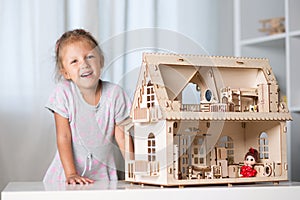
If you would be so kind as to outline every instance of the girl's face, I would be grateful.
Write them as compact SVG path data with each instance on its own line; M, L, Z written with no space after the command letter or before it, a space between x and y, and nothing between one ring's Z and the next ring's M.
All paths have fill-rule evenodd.
M245 159L244 164L249 166L253 166L256 162L254 157L250 155L249 154L246 158L246 161Z
M91 44L85 40L78 40L80 41L71 42L67 44L62 48L61 53L62 66L61 73L67 80L71 80L78 86L80 90L92 89L96 89L99 81L101 70L101 59L98 52L96 48L93 48Z

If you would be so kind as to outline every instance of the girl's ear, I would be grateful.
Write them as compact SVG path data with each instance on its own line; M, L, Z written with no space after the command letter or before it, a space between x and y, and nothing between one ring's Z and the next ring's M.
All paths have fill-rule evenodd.
M68 72L63 68L60 70L60 72L64 77L66 80L70 80L70 76Z

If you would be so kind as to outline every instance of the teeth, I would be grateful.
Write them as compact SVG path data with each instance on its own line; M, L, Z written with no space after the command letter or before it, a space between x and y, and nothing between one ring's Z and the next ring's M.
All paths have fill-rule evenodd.
M93 73L91 72L86 72L88 73L84 73L80 76L82 77L85 77L91 75Z

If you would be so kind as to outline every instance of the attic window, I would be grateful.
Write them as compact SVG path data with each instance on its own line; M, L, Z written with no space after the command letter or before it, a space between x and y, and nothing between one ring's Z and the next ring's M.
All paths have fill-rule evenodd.
M153 107L154 107L155 97L154 91L154 87L153 84L152 84L149 82L146 87L146 91L147 105L148 108Z

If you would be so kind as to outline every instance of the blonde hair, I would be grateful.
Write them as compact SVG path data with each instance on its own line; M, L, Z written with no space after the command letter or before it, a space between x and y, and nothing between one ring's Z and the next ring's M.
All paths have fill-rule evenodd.
M83 29L73 29L75 30L68 31L63 34L56 42L55 51L55 60L56 64L55 77L55 81L59 81L63 79L63 75L61 74L61 70L63 67L62 61L61 54L60 55L61 50L64 46L73 42L85 40L87 42L93 47L91 48L95 48L99 54L100 58L100 63L101 69L104 65L104 57L103 52L99 46L99 45L97 41L92 35L92 34L88 32Z

